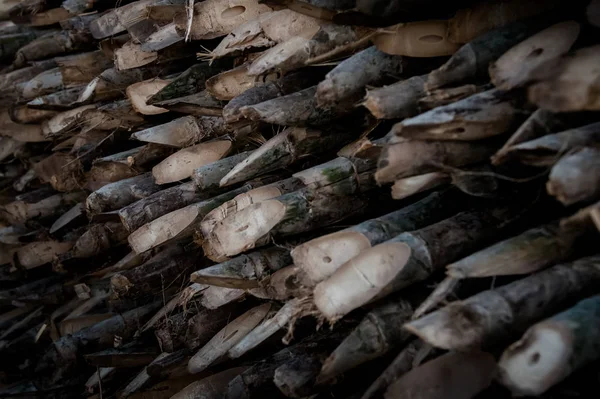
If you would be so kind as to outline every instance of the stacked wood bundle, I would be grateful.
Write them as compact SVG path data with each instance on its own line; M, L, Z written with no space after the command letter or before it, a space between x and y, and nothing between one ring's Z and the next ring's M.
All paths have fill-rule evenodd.
M582 391L587 372L596 373L600 355L600 254L594 250L600 228L600 57L598 1L488 0L437 1L317 0L129 0L125 2L10 0L0 4L0 356L0 397L178 398L393 398L462 399L505 395L559 397L565 391Z

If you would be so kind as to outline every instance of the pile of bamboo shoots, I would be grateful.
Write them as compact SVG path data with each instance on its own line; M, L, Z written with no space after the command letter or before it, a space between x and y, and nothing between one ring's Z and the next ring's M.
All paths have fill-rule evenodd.
M232 399L268 398L457 399L521 396L561 397L567 392L597 389L600 352L600 255L597 250L600 219L600 0L473 0L135 0L7 0L0 3L0 377L0 397Z

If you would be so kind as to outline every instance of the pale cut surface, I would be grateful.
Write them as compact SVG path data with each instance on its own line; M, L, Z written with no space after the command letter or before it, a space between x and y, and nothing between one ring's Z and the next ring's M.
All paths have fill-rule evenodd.
M388 54L395 55L415 57L432 57L452 55L461 46L449 41L447 36L448 24L446 20L432 20L428 21L424 21L404 23L381 30L381 33L374 36L373 41L378 50Z
M227 154L232 147L232 143L227 140L219 140L210 142L202 143L181 150L165 159L153 168L152 172L157 184L162 184L174 182L190 177L195 169L218 160Z
M182 148L192 144L202 135L194 117L187 116L178 118L164 124L155 126L133 133L130 138L145 142L160 144L175 147Z
M213 249L215 253L226 257L236 255L254 247L257 240L265 235L276 225L282 220L286 212L286 207L280 202L276 200L266 200L250 206L228 217L215 226L207 241Z
M267 314L271 306L270 302L251 309L228 324L221 330L204 346L191 358L188 364L188 371L193 374L201 372L222 356L226 354L229 349L236 344L259 324Z
M202 221L201 224L200 230L202 237L207 237L212 231L215 225L229 216L253 204L282 195L281 189L273 186L262 186L238 195L231 200L224 203L207 214Z
M571 370L564 370L572 353L571 350L572 346L565 343L565 341L570 341L571 337L562 332L550 322L539 324L525 334L521 340L513 344L505 351L500 360L498 366L501 382L519 395L536 396L544 392L561 380Z
M259 345L285 326L297 313L299 309L299 299L293 299L289 301L272 317L263 321L229 350L228 354L230 358L238 358Z
M409 259L411 254L411 248L404 243L396 242L394 243L382 243L360 254L343 265L330 277L316 286L314 290L314 303L322 314L330 320L335 320L353 310L367 303L377 295L385 286L389 284L402 269Z
M146 65L155 61L158 59L158 52L146 52L141 50L141 45L132 42L128 42L120 48L115 51L114 56L114 60L115 68L120 71L136 68Z
M418 193L431 189L450 182L450 177L446 174L442 172L433 172L425 174L409 177L398 180L396 180L391 189L392 198L398 200L406 198Z
M503 90L510 90L525 85L532 77L532 73L537 67L566 53L576 41L580 31L580 25L574 21L566 21L552 26L530 37L512 48L499 58L496 62L491 64L489 69L492 82L495 86Z
M216 309L227 304L244 297L245 291L241 289L235 289L215 286L211 286L204 291L201 301L201 305L209 309Z
M127 87L126 89L126 93L135 111L144 115L154 115L168 112L168 110L166 109L146 104L146 101L155 94L170 83L170 80L163 80L158 78L136 83Z
M323 236L322 236L295 247L291 252L292 257L295 265L299 266L306 274L312 284L315 285L331 275L342 265L359 254L362 251L371 247L370 241L365 236L358 232L352 231L341 231Z
M194 221L198 213L198 208L194 205L190 205L162 216L144 225L132 233L128 238L129 245L137 253L141 253L146 251L163 243L176 236L180 233Z

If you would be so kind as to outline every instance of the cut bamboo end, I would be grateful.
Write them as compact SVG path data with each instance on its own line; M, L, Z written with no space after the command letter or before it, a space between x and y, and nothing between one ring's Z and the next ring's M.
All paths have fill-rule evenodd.
M131 102L133 109L137 112L144 115L155 115L168 112L168 110L151 105L147 105L147 100L171 82L169 80L157 79L148 80L136 83L127 87L126 92L127 96Z
M547 28L523 41L508 51L489 67L491 81L497 88L507 91L527 84L531 79L535 69L547 62L554 60L569 51L579 35L580 25L574 21L565 21Z
M451 178L448 174L441 172L433 172L425 174L409 177L395 181L391 189L392 198L398 200L406 198L416 194L422 192L444 185L451 183Z
M332 275L335 271L345 263L361 253L364 250L371 248L371 244L367 237L358 232L352 231L342 231L319 237L296 247L290 252L296 266L300 267L306 275L307 281L303 282L309 286L313 286Z
M463 310L463 307L456 303L452 303L446 307L405 324L404 328L411 333L436 347L444 349L469 348L477 345L479 338L478 332L467 328L464 330L456 326L463 319L468 326L469 315L467 310Z
M191 225L198 215L198 210L196 206L192 205L171 212L156 219L144 225L129 235L128 240L129 244L134 251L139 254L166 242L176 237L189 226Z
M285 217L286 209L284 204L276 200L267 200L249 206L224 219L215 226L203 245L208 257L213 260L218 261L223 258L233 256L250 249L254 248L258 240L264 236Z
M569 371L568 362L572 354L572 338L568 330L563 328L560 324L554 325L550 322L538 324L527 332L521 340L511 345L503 354L498 365L499 369L499 380L517 396L538 396L565 377Z
M204 370L220 357L222 356L258 325L267 314L272 305L267 303L256 307L250 310L234 320L226 326L220 331L204 346L191 358L188 364L188 371L192 374L196 374Z
M292 299L285 304L273 317L266 319L244 337L228 351L228 356L233 359L239 358L262 343L281 329L284 328L301 309L300 304L300 300L296 299Z
M393 243L383 243L363 252L340 267L332 276L318 284L314 290L314 303L322 314L331 321L336 320L353 310L367 303L377 295L391 282L407 263L410 258L412 252L409 246L400 242Z
M448 40L448 21L444 20L430 20L428 21L412 22L401 24L384 29L374 36L372 40L377 49L388 54L415 57L432 57L452 55L461 46Z
M191 176L194 170L200 167L216 161L222 158L228 154L232 147L231 141L227 140L215 140L215 141L203 143L183 149L168 157L152 169L152 173L155 179L157 184L163 184L170 183L185 179Z

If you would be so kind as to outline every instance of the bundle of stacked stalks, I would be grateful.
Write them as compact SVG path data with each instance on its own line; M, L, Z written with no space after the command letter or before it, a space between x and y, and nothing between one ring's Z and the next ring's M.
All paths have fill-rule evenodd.
M139 0L134 2L11 0L0 3L0 162L1 215L0 244L0 397L230 398L325 397L461 399L521 395L559 397L567 390L589 389L600 358L600 258L594 245L600 226L600 1L494 0L489 1L267 0Z

